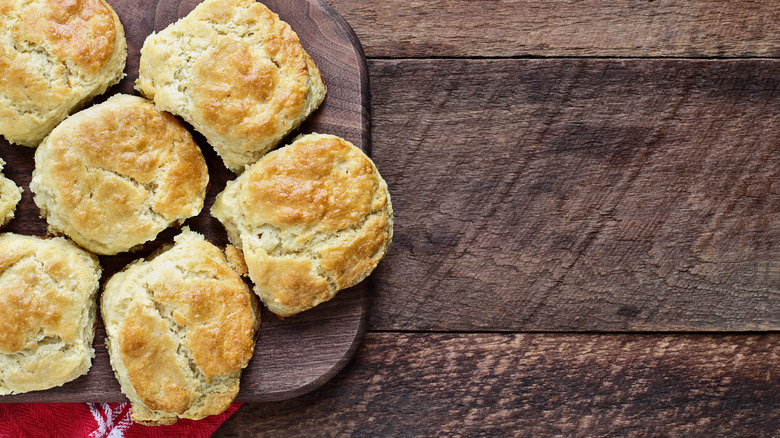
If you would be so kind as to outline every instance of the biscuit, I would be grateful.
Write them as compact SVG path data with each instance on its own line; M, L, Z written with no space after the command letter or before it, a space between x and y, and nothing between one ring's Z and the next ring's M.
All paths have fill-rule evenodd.
M329 135L310 134L299 138L290 145L269 153L228 185L217 197L210 213L226 227L230 242L242 251L256 293L271 312L281 316L290 316L329 300L340 290L355 285L369 275L383 257L392 239L393 227L393 213L387 186L373 163L362 151L343 139Z
M108 337L106 341L111 363L123 392L132 401L132 419L136 422L149 425L172 424L179 418L198 419L221 413L228 408L238 392L241 371L252 357L254 346L254 336L259 324L259 316L256 312L256 299L238 274L231 270L221 251L186 227L175 239L175 244L146 261L136 261L115 275L107 282L102 295L101 312Z
M21 198L23 190L19 187L11 180L4 177L0 172L0 224L0 228L6 225L14 216L16 207ZM0 171L1 172L6 163L0 158Z
M74 114L57 126L35 152L35 168L30 186L35 201L53 232L67 235L84 248L96 253L107 255L126 251L155 238L160 231L199 213L202 208L208 182L208 171L201 151L181 122L172 115L160 111L150 102L138 96L116 95L105 102Z
M97 258L63 238L48 239L5 233L0 235L0 395L48 389L61 385L87 373L94 355L92 345L96 312L96 299L101 271Z
M228 168L237 173L241 173L246 165L252 164L276 145L316 109L324 99L326 89L319 70L301 45L295 32L264 5L253 0L206 0L185 17L162 31L147 38L141 51L139 74L136 87L142 94L153 100L159 108L180 116L201 133L216 150Z
M9 142L34 147L63 119L122 78L126 60L126 43L123 27L113 9L102 0L73 0L66 2L50 0L5 0L0 3L0 116L0 132Z

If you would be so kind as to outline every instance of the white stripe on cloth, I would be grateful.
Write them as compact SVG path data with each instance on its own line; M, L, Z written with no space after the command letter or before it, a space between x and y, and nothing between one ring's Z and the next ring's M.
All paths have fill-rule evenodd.
M130 415L130 410L125 402L116 405L116 409L113 409L110 404L104 403L96 404L92 403L88 403L89 409L96 422L96 430L89 435L90 438L124 438L124 432L132 423Z

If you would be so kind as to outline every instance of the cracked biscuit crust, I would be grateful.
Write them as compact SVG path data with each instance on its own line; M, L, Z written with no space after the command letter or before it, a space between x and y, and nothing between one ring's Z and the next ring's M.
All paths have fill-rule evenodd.
M101 270L96 257L63 238L48 239L4 233L0 235L0 395L47 389L61 385L88 372L94 353L92 345L96 312L96 297Z
M199 419L220 413L229 407L238 392L240 374L253 354L255 333L259 324L259 316L256 312L256 299L238 274L231 270L221 250L186 228L177 238L174 245L147 261L136 261L107 281L102 297L101 309L108 336L107 341L111 362L123 391L133 403L132 416L134 421L145 424L173 424L177 418Z
M254 0L206 0L185 17L162 31L147 38L142 49L136 88L162 109L182 117L206 138L232 171L239 173L275 146L317 108L325 97L326 89L319 70L301 45L298 37L290 27L264 5Z
M359 149L347 141L331 135L310 134L299 138L290 145L268 154L233 181L218 196L210 213L225 225L231 242L242 251L256 293L271 311L280 316L289 316L304 311L332 298L338 291L356 284L370 274L384 256L391 241L393 230L393 213L387 186L371 160Z
M121 80L126 60L126 43L123 27L113 9L102 0L2 0L0 4L0 78L0 132L9 142L34 147L60 122L70 113Z
M7 224L14 216L16 207L18 203L21 199L22 189L16 185L13 181L0 174L0 228ZM0 158L0 172L5 165L4 161Z
M35 155L35 168L30 188L41 211L53 231L66 234L83 247L98 254L114 254L125 251L155 238L158 233L173 224L198 214L202 208L208 182L208 172L203 155L189 133L176 118L155 108L151 102L136 96L116 95L102 104L91 107L68 118L54 130L38 148Z

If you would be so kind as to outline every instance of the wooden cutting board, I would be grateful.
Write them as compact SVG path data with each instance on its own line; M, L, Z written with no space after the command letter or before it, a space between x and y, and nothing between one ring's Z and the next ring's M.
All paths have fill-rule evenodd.
M263 309L261 329L253 357L243 375L237 401L277 401L297 396L315 389L336 374L350 359L364 333L369 301L364 283L341 292L332 300L302 314L282 320ZM357 37L343 19L321 0L271 0L263 2L296 30L302 43L322 72L328 91L326 99L320 108L296 133L320 132L344 137L366 152L370 151L369 89L365 57ZM159 31L191 11L200 1L109 0L124 25L128 42L127 78L95 101L100 102L115 93L138 94L132 89L137 76L141 46L151 31ZM94 343L96 357L88 374L61 387L39 392L0 397L0 402L114 402L126 400L112 372L104 342L105 331L99 322ZM0 156L8 163L3 173L25 189L14 219L4 231L41 236L47 235L47 224L40 216L28 186L34 166L33 149L9 144L0 137ZM226 169L217 155L202 137L193 132L205 155L210 171L211 182L205 205L200 215L184 223L223 248L227 242L223 226L208 213L215 197L235 175ZM139 252L101 258L104 273L103 280L137 258L145 256L164 243L171 242L178 231L169 229Z

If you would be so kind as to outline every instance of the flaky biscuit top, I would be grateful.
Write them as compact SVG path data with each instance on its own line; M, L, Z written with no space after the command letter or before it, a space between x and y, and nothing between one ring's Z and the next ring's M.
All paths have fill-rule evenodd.
M294 31L274 13L261 3L249 0L206 0L185 17L158 33L149 36L142 47L137 89L163 109L179 115L193 125L214 147L231 170L241 173L246 165L252 164L302 122L323 101L326 90L319 70L304 49Z
M252 295L245 283L229 266L220 250L197 234L186 230L176 238L176 244L150 260L133 263L110 279L103 294L102 311L110 341L111 360L124 391L134 403L133 416L136 421L153 423L159 421L166 422L179 416L196 419L222 412L229 406L238 391L239 373L248 363L254 351L254 335L259 323Z
M310 134L299 138L290 145L269 153L232 182L218 195L211 212L225 227L232 243L241 250L256 293L271 311L281 316L290 316L329 300L340 290L354 285L370 274L384 256L392 238L393 216L387 185L369 158L351 143L332 135Z
M0 4L0 78L0 133L10 141L28 146L36 146L44 136L73 110L121 79L126 57L126 45L123 27L113 10L102 0L75 0L63 1L41 0L3 0Z
M114 51L114 46L117 42L117 30L110 7L103 0L84 0L52 1L42 2L20 2L20 22L23 33L29 41L40 45L51 44L54 54L63 59L68 59L89 73L96 73L111 56Z
M104 103L75 114L58 126L36 151L36 167L30 189L36 194L36 202L53 228L68 235L81 245L100 254L121 252L152 239L171 223L196 215L202 207L208 180L208 170L200 149L182 124L172 115L159 111L146 99L127 95L116 95Z
M270 155L248 172L240 198L241 206L247 219L253 223L262 223L284 228L291 226L304 226L320 231L336 231L350 226L372 211L379 210L387 204L387 196L380 186L374 165L362 151L337 137L329 136L311 136L302 138L286 148Z
M86 323L89 296L96 292L100 269L96 258L63 239L46 240L32 237L7 234L0 234L0 353L12 354L27 349L32 349L46 337L58 338L66 343L75 342L82 332Z

